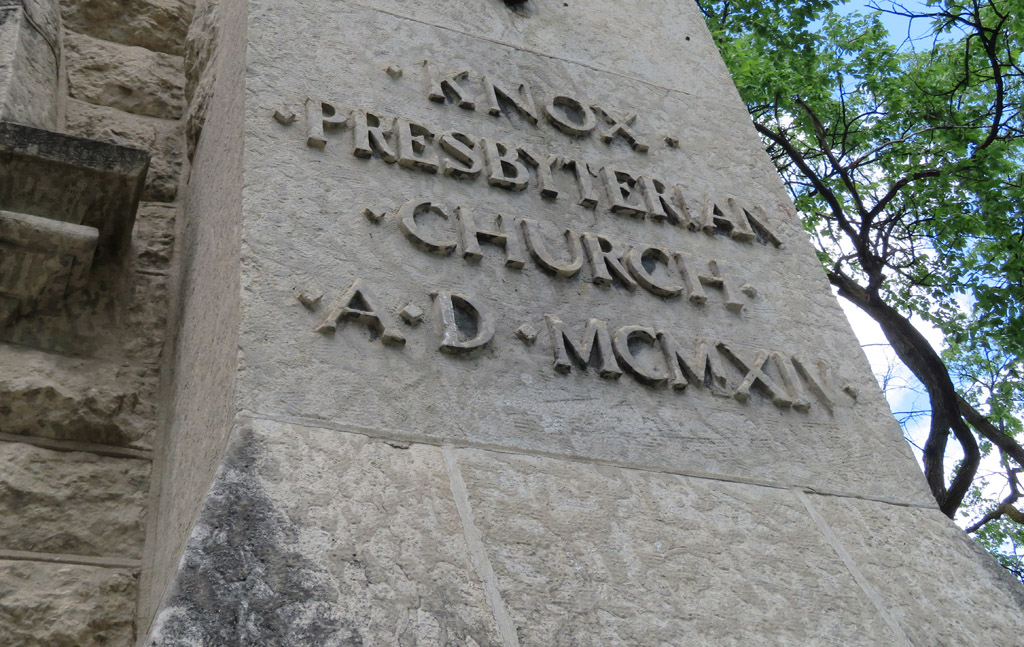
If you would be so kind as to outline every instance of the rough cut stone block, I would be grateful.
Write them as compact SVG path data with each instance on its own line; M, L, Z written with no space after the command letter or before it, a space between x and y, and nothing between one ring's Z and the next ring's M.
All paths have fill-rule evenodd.
M497 647L501 645L484 591L474 571L439 449L421 446L401 449L360 436L259 421L238 429L187 547L180 570L148 644L169 647L233 645L243 636L245 643L271 646L314 645L449 645L461 647Z
M136 269L165 272L169 269L174 250L175 234L175 222L178 211L177 206L153 202L140 204L133 237L133 246L136 250Z
M41 353L35 350L3 343L0 349L0 429L5 433L141 448L151 447L156 414L155 407L155 372L143 366Z
M155 51L179 56L184 53L185 36L191 17L193 6L192 0L61 0L61 6L66 26L74 31L121 44L139 46Z
M132 647L134 635L134 616L137 576L132 572L120 569L21 561L0 561L0 643L6 647Z
M141 200L171 202L176 196L182 168L184 141L182 126L178 122L135 115L111 108L69 99L67 109L67 129L69 133L119 145L143 149L152 155Z
M789 491L531 457L519 457L474 450L456 452L476 522L495 573L497 584L514 620L522 645L568 646L647 645L681 645L705 647L732 645L894 646L893 634L822 536L797 498Z
M144 540L144 516L148 496L150 465L148 461L100 456L78 452L58 452L18 443L1 442L0 448L0 549L140 559Z
M951 647L963 645L1014 645L1021 643L1024 590L1017 581L946 517L936 510L896 506L869 501L810 496L813 505L835 532L841 544L893 614L914 647Z
M184 108L183 87L184 79L182 57L150 51L141 47L121 45L79 34L68 32L65 39L69 89L70 96L91 103L103 105L138 114L177 120Z

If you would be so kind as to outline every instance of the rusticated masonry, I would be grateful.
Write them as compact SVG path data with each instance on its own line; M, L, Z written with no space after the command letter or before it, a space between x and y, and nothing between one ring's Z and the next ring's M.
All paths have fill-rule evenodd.
M0 644L30 647L129 647L136 640L138 589L144 554L153 455L161 426L166 335L173 279L175 233L184 156L182 55L192 10L191 0L65 1L61 3L36 0L19 4L29 19L20 25L23 48L13 69L52 96L52 108L19 100L9 105L21 111L2 118L54 132L53 141L67 146L51 155L69 155L63 176L45 180L55 202L62 191L69 196L64 205L106 199L106 212L116 211L125 219L109 232L124 246L113 253L106 224L65 222L75 215L38 206L30 217L6 213L0 219L0 299L17 304L2 323L0 351L0 538ZM114 161L106 152L128 149L139 155L133 177L146 178L124 204L112 202L99 187L114 187ZM19 199L27 205L45 192L33 188L40 175L25 161L0 186L3 210ZM30 275L37 281L53 276L42 292L25 279ZM94 159L93 176L74 168ZM10 244L34 251L8 253ZM25 132L7 125L12 137Z

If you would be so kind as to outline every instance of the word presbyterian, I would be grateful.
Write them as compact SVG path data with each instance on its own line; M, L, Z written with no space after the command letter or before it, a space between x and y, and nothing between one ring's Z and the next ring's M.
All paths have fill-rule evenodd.
M758 242L778 249L783 243L769 228L767 216L761 207L742 205L734 199L706 195L698 199L687 195L684 187L640 174L604 166L598 167L583 161L555 154L541 154L531 149L456 131L439 132L422 124L402 118L390 118L360 108L345 112L326 102L306 99L307 145L321 150L327 146L326 130L350 129L352 136L352 154L361 158L374 158L412 170L470 181L484 175L487 185L508 191L521 191L535 185L542 197L556 201L565 191L566 180L574 185L578 204L591 210L604 203L613 214L638 219L650 219L693 231L722 235L741 243Z

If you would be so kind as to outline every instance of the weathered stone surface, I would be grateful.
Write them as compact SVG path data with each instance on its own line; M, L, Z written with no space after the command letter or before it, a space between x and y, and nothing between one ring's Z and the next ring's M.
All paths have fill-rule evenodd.
M152 51L141 47L121 45L68 31L66 38L68 80L70 96L87 102L111 107L137 114L176 120L184 110L183 84L183 62L181 57Z
M154 51L180 56L184 53L185 36L191 19L193 4L192 0L61 0L61 6L66 26L77 32L121 44L143 47Z
M828 545L796 497L788 491L532 457L518 457L473 450L456 452L476 522L491 560L501 593L516 624L521 645L571 646L642 645L753 645L876 646L897 644L893 634Z
M494 647L501 646L482 586L475 575L439 449L419 446L402 449L356 435L257 421L237 429L188 545L179 572L147 644L164 647L253 644L276 647L299 645L440 645Z
M0 346L0 398L0 430L7 433L150 449L156 421L156 374L154 369L134 361L97 360L42 353L28 348L5 344Z
M115 109L69 99L67 107L67 129L69 133L119 145L143 149L152 155L150 165L142 195L142 200L165 202L170 202L176 199L184 157L184 144L183 129L179 122L134 115Z
M740 103L712 89L727 80L706 80L685 93L368 9L300 0L287 6L262 1L250 7L246 155L240 407L253 413L348 425L374 434L438 440L454 435L471 443L670 470L928 503L931 499L809 245ZM751 364L761 351L801 357L812 370L824 359L835 369L833 407L807 392L806 409L776 405L749 371L722 355L722 374L731 386L722 398L700 383L681 391L665 387L667 364L656 346L639 344L642 361L664 376L645 385L627 374L616 380L571 363L556 370L548 314L562 321L575 344L591 318L606 322L609 333L629 325L670 332L692 354L701 338L728 344ZM488 181L494 169L462 181L413 162L387 164L387 155L356 151L354 128L325 128L323 148L308 145L307 119L285 126L272 115L283 108L304 116L305 97L324 98L344 114L357 107L420 124L435 134L456 131L536 152L586 161L594 167L595 210L579 204L578 188L567 170L552 171L558 199L543 198L535 171L524 191L511 191ZM562 232L601 234L624 249L656 245L703 263L719 258L741 303L708 285L704 301L623 286L599 279L577 249L576 264L561 273L523 246L523 269L511 269L498 246L486 243L467 259L454 207L461 205L492 231L497 214L536 221L540 237L558 260L569 254ZM614 213L597 168L621 169L686 187L697 213L704 195L732 195L742 204L757 205L781 247ZM623 139L565 134L546 119L534 126L514 110L488 115L482 75L529 84L539 106L559 93L619 114L639 112L632 127L653 146L639 154ZM494 325L494 340L472 357L440 352L442 320L430 295L441 290L468 296ZM429 314L402 346L384 347L369 328L351 320L322 326L355 278L362 279L388 329L399 325L396 314L409 303ZM428 99L431 83L423 59L443 73L471 70L462 84L479 106L474 111ZM427 238L446 240L446 246L418 245L397 213L406 201L417 198L447 205L448 217L416 215ZM320 310L312 313L295 298L296 291L314 283L325 294ZM526 323L541 333L533 346L515 340L514 331ZM653 145L661 132L680 133L680 148ZM395 214L375 224L361 214L367 205ZM491 5L509 13L497 2L472 2L465 16ZM396 63L409 71L395 81L384 70ZM446 157L441 146L424 144L424 156ZM866 396L856 400L840 389L848 384ZM306 42L317 42L320 54L311 57ZM619 15L604 3L593 11ZM609 356L615 376L625 371Z
M1 442L0 447L0 462L4 467L0 474L0 549L127 558L140 558L144 541L144 518L149 486L149 461L99 456L80 452L58 452L18 443Z
M63 565L22 561L0 561L0 643L8 647L131 647L134 637L134 613L137 576L128 570L83 566Z
M174 251L175 233L175 221L178 216L178 206L156 202L140 203L133 239L133 246L136 251L136 269L144 270L148 272L165 272L169 270Z
M217 66L216 59L222 21L220 0L197 0L193 20L188 30L184 60L186 81L185 86L185 95L188 105L186 124L186 134L188 157L193 158L199 138L204 127L216 80Z
M48 218L96 228L99 232L99 254L118 255L130 240L136 211L149 163L149 153L139 149L3 122L0 126L0 209Z
M57 124L58 63L54 54L59 51L61 41L59 15L54 4L45 0L33 0L25 3L7 0L0 3L0 120L11 121L41 128L53 129Z
M868 501L811 496L812 504L835 531L839 540L896 618L914 647L955 647L963 645L1007 645L1020 643L1024 620L1024 588L948 519L936 510L902 507Z
M160 511L153 534L156 544L148 553L153 565L143 571L140 615L148 627L173 575L205 495L221 460L235 414L239 316L241 296L238 267L241 245L244 90L248 6L246 0L226 0L219 6L221 25L215 92L207 119L215 126L199 141L185 194L180 238L175 242L182 284L178 299L179 327L172 367L175 383L162 456Z

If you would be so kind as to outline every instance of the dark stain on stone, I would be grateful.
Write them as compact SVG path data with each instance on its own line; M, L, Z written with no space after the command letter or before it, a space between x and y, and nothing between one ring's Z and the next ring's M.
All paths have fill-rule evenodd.
M155 647L191 646L197 644L224 647L258 644L262 647L292 647L296 645L331 647L363 647L363 638L358 628L337 614L336 591L324 581L329 579L319 566L291 547L297 544L297 533L284 511L278 510L262 488L256 464L263 451L255 434L245 428L231 446L198 521L204 532L193 533L185 552L177 578L163 606L169 610L149 644Z

